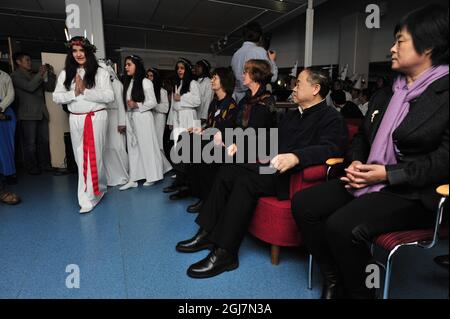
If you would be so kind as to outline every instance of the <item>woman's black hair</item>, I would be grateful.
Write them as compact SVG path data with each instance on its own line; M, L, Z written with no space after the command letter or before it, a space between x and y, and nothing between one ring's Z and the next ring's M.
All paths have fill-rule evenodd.
M84 67L85 71L85 75L83 79L87 89L92 89L95 85L95 77L99 66L95 55L93 50L88 46L83 46L84 51L86 60ZM73 48L70 44L68 51L65 62L65 71L66 75L64 85L67 90L70 90L71 85L77 73L77 69L79 68L79 64L76 61L73 55ZM69 44L74 43L75 46L78 43L89 43L89 41L83 37L77 36L72 38L69 42Z
M211 69L211 65L207 60L203 59L196 63L196 65L200 65L202 69L202 73L201 74L197 74L198 79L206 78L210 78Z
M153 79L152 81L154 89L155 96L158 103L158 105L161 101L161 97L162 79L160 73L156 68L150 68L147 70L147 74L150 72L154 73L153 74Z
M423 54L427 49L431 49L431 59L433 66L445 64L449 64L449 44L448 40L449 34L449 29L448 18L449 12L448 7L436 4L431 4L411 12L404 16L394 29L394 38L404 27L411 34L415 50L419 54Z
M191 82L193 79L192 69L192 65L190 61L186 59L182 58L180 58L177 62L175 66L175 70L177 74L175 84L176 82L176 86L180 86L181 80L183 80L183 84L181 89L180 91L180 95L182 95L189 92L190 90L190 86ZM183 79L179 78L177 71L178 69L178 65L179 63L183 64L185 68L185 71Z
M234 74L230 68L220 67L216 69L212 72L212 76L213 76L217 75L220 79L221 86L222 88L228 96L231 96L233 93L235 85L235 78Z
M125 58L124 63L126 66L126 61L129 60L136 66L136 70L134 76L130 76L126 74L126 70L124 73L124 93L123 95L125 103L125 107L127 105L126 101L126 97L129 86L132 79L134 80L131 95L132 100L136 102L144 102L145 98L143 87L143 81L145 78L146 73L143 62L142 58L138 56L134 55L130 55Z

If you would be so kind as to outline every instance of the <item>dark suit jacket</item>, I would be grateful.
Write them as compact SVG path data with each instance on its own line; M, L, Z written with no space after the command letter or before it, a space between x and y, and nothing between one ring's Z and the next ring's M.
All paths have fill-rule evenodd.
M48 81L44 82L42 78L38 73L34 74L26 72L19 68L11 74L11 76L19 105L17 117L21 120L42 120L42 118L50 119L45 100L44 91L53 92L56 85L56 75L48 71Z
M389 185L382 190L413 200L420 200L429 209L435 209L439 198L434 191L437 186L448 183L449 177L449 77L445 76L431 84L421 96L410 103L410 110L406 117L393 134L394 142L398 150L397 158L398 164L386 166ZM358 160L365 163L367 159L374 139L392 95L382 94L376 94L369 103L369 109L359 132L354 138L349 160Z

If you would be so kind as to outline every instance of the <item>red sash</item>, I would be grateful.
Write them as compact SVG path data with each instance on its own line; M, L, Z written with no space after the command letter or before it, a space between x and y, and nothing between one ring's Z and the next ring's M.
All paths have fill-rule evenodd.
M106 109L99 109L101 110L94 111L87 113L70 113L76 115L86 115L84 124L83 139L83 173L85 185L85 193L87 190L87 167L88 157L90 163L92 183L95 196L99 196L103 195L99 192L98 177L98 172L96 160L95 142L94 135L93 125L92 120L92 116L94 116L96 112L103 111Z

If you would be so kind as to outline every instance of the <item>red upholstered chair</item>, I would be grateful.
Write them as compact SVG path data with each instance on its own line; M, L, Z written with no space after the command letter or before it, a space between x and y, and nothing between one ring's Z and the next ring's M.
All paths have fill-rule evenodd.
M263 241L271 244L271 258L272 264L277 265L279 262L279 255L280 247L298 246L302 246L302 239L292 215L291 208L291 198L297 191L307 188L322 182L326 179L326 173L327 169L326 165L320 165L307 168L293 175L290 182L290 200L279 201L276 197L263 197L259 199L253 218L249 227L249 232L254 236Z
M389 292L393 258L398 249L404 246L414 246L426 249L432 248L437 244L438 240L448 238L448 228L441 226L444 205L448 198L449 190L449 185L447 184L437 188L436 191L441 197L436 213L435 222L432 228L400 231L382 234L374 239L372 245L372 255L374 246L378 246L388 252L388 256L385 264L381 263L385 270L385 276L383 292L383 299L389 299ZM308 288L312 289L312 270L313 258L311 254L309 257L308 278Z
M258 239L271 244L271 258L272 264L277 265L279 262L279 257L280 247L284 247L301 246L303 242L297 226L293 218L291 210L291 199L295 193L301 190L318 184L326 180L332 166L343 163L343 159L339 158L335 159L329 159L326 164L309 167L293 175L290 182L290 200L279 201L276 197L263 197L259 199L253 218L249 227L249 232ZM347 126L349 134L349 140L350 142L358 130L358 123L351 122L347 122Z
M441 197L436 213L435 221L433 228L402 231L400 231L383 234L374 239L372 246L377 246L387 251L388 252L388 256L384 264L385 272L385 278L383 292L383 299L388 299L389 295L390 281L392 269L393 256L398 250L400 248L404 246L414 246L426 249L434 248L439 239L443 239L448 238L448 227L442 227L441 225L443 214L444 203L448 199L449 189L449 184L437 187L436 191Z

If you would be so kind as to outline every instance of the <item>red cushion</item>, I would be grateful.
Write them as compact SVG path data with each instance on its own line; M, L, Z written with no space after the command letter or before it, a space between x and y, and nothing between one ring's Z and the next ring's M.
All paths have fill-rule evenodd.
M259 199L255 212L255 213L249 228L249 232L256 237L268 243L279 246L299 246L302 244L302 240L296 224L292 216L290 200L280 201L275 197L264 197Z
M376 245L384 249L389 251L393 250L396 246L404 244L417 242L428 241L432 240L434 229L420 229L418 230L402 231L387 233L379 236L373 241ZM448 237L448 230L449 229L442 227L440 231L440 238L444 238Z
M302 245L302 240L296 224L292 216L290 200L279 201L276 197L261 197L258 201L253 218L249 227L249 232L259 239L271 244L279 246L298 246ZM325 180L326 172L326 165L318 165L306 168L302 171L295 174L291 177L290 190L290 198L298 191L315 185Z

